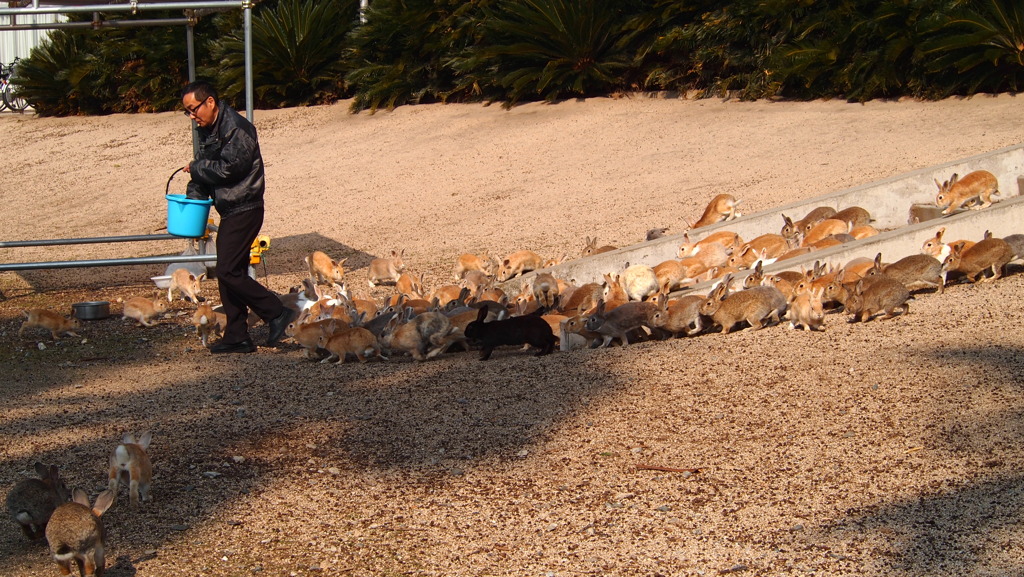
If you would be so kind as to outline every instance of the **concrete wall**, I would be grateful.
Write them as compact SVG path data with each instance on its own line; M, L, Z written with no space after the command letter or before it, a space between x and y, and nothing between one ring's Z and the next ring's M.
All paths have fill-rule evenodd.
M1024 145L1017 145L977 156L923 169L741 217L735 220L698 229L689 235L692 242L718 230L734 231L748 240L765 233L779 233L783 224L781 213L798 219L817 206L830 206L838 210L857 205L868 210L874 218L873 226L885 232L877 236L814 252L765 267L765 271L799 270L801 266L809 267L817 260L838 264L859 256L872 258L880 251L887 262L919 252L922 244L941 226L946 226L945 239L981 239L985 229L1000 237L1024 232L1024 197L1020 196L1024 180ZM993 199L998 201L987 209L962 211L942 218L908 226L909 208L915 204L933 204L937 189L935 182L948 180L954 172L962 175L982 168L998 176L1001 194ZM552 274L577 284L601 281L603 273L620 272L632 264L654 265L675 257L684 235L677 234L600 254L567 262L549 269ZM520 284L532 278L534 273L504 283L506 292L517 292ZM711 283L706 283L693 288L700 291Z

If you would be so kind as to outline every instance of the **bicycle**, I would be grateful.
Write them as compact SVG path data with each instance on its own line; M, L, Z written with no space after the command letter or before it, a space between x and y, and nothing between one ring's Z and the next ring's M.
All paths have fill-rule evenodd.
M18 112L24 111L28 106L28 102L22 97L17 94L16 89L10 80L14 75L20 57L15 57L14 61L7 65L0 65L0 111L7 109Z

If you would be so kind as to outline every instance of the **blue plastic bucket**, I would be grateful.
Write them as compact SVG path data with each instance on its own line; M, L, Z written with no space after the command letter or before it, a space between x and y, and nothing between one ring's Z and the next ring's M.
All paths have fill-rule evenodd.
M189 199L182 195L173 195L169 194L165 196L168 202L167 227L168 233L177 236L193 238L201 237L205 234L211 205L213 205L213 200L203 200Z

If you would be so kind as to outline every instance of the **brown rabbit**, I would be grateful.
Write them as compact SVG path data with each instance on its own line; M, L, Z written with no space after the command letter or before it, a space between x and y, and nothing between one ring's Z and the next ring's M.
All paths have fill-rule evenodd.
M741 215L736 211L736 207L740 202L731 195L727 194L719 194L713 198L707 206L702 215L697 221L690 226L691 230L734 219Z
M26 537L32 540L44 538L45 528L54 510L62 504L68 501L68 490L59 476L58 467L54 465L46 466L36 461L34 468L39 478L26 479L16 484L7 494L6 503L9 515L21 528Z
M329 352L330 356L322 360L321 363L333 362L339 364L345 363L346 354L351 354L361 363L366 362L367 358L378 358L382 360L388 360L381 352L380 345L376 336L366 328L359 327L344 329L332 335L322 334L318 340L318 347Z
M942 271L946 273L955 271L962 273L972 282L998 279L1002 277L1005 266L1014 258L1014 251L1006 241L1000 238L989 237L964 250L958 243L953 245L951 254L946 258L942 265ZM985 279L984 274L985 270L991 270L992 276Z
M417 276L404 271L400 275L395 284L395 289L398 294L403 294L410 298L419 299L424 298L424 283L425 273L421 273Z
M881 232L873 226L867 224L855 226L856 227L851 228L849 235L855 240L859 240L876 236Z
M588 235L586 238L586 245L581 253L581 257L586 257L616 250L619 248L611 245L598 246L596 236L592 240Z
M368 282L371 288L381 284L393 284L397 282L401 273L405 270L406 266L402 258L404 255L404 248L401 252L397 252L392 249L390 258L376 258L372 259L369 265L368 276Z
M876 259L876 265L868 274L877 274L882 273L902 283L911 291L933 288L941 295L944 291L944 283L945 279L942 273L942 263L932 256L924 254L918 254L910 255L888 265L880 266L881 252Z
M206 303L202 303L193 315L192 324L196 327L197 333L204 347L208 346L209 338L213 336L222 334L227 322L226 315L223 313L214 311L213 307Z
M935 183L939 189L935 202L936 206L943 208L942 214L947 215L957 210L969 202L980 202L979 208L986 208L992 204L991 196L999 194L997 178L990 172L983 170L979 170L966 174L963 178L959 178L958 174L954 173L951 179L940 184L936 178Z
M650 318L650 326L667 332L674 336L683 335L692 336L700 333L704 327L703 319L700 314L700 307L706 297L698 295L687 295L674 300L661 302Z
M802 236L815 225L823 220L833 217L837 212L834 208L826 206L821 206L811 210L805 217L797 221L793 221L784 215L784 224L780 234L794 245L799 244L799 238Z
M938 207L933 204L928 204L916 203L911 205L908 214L907 224L911 225L942 217L942 207Z
M533 294L538 304L548 310L552 310L557 303L560 292L560 285L553 275L547 272L543 272L536 275L532 283Z
M885 312L881 319L887 319L895 316L898 309L902 315L909 313L909 306L907 302L911 297L910 293L904 284L883 274L859 280L852 292L846 299L845 311L852 315L850 322L865 322L871 320L878 312Z
M788 316L790 320L789 328L794 329L801 327L806 331L813 331L824 330L822 326L824 321L824 311L822 298L825 288L820 288L791 296L788 301Z
M806 232L800 244L802 246L812 246L826 238L834 235L849 233L850 228L848 223L844 220L836 218L830 218L822 221L816 224Z
M407 309L401 316L397 316L388 323L381 335L380 342L386 348L406 352L418 361L425 361L442 353L462 335L452 335L454 330L449 319L440 312L425 312L409 318L411 311Z
M567 316L571 316L590 309L594 307L601 298L603 293L603 286L599 283L587 283L575 289L567 299L559 298L559 311Z
M81 577L101 577L105 570L105 558L106 536L101 517L114 503L115 493L108 489L99 494L94 504L90 508L88 496L82 489L75 489L73 493L73 501L60 505L54 512L46 528L46 536L51 552L63 575L70 575L75 564Z
M160 299L151 299L144 297L132 297L123 302L123 319L134 319L142 326L150 327L155 325L154 319L167 311L167 303Z
M309 274L309 278L315 283L321 283L328 284L337 287L342 285L344 278L344 264L348 258L336 261L330 258L330 256L321 251L313 251L303 259L308 268Z
M588 347L593 348L601 337L599 333L587 330L585 326L588 317L582 314L569 316L560 324L559 336L560 350L565 351L572 350L572 345L573 335L577 336L585 341Z
M456 281L465 278L466 274L471 271L477 271L488 277L493 276L496 263L486 252L481 255L477 255L469 253L464 253L459 256L453 270Z
M702 304L700 310L701 314L711 318L715 323L722 327L722 334L728 334L738 322L747 321L750 326L748 330L757 330L762 328L767 320L779 322L786 311L786 300L780 291L773 287L760 286L746 289L730 294L728 288L733 276L727 275L711 292Z
M285 334L290 337L304 349L304 356L308 359L314 359L319 357L319 340L322 335L331 335L339 328L339 324L336 320L332 319L305 323L293 322L286 327Z
M203 298L199 296L201 289L201 282L205 277L205 273L198 276L192 274L187 268L177 268L172 272L167 294L167 302L173 302L173 291L179 291L184 299L190 302L197 303L202 302Z
M683 258L694 256L698 251L698 247L713 243L718 244L726 248L726 250L731 251L740 247L744 244L743 240L737 233L730 231L716 231L695 242L691 242L688 232L683 232L684 242L680 245L678 253L678 258Z
M650 321L651 317L658 309L657 305L651 301L644 302L632 301L622 304L611 310L606 310L606 303L602 300L598 304L596 309L588 317L585 323L585 329L600 334L603 340L601 346L608 347L614 339L618 339L622 346L629 345L629 334L643 327L652 328Z
M109 459L108 490L112 492L115 500L118 489L119 481L128 480L130 505L136 508L141 502L149 499L149 489L152 477L152 465L147 453L151 440L151 433L146 431L137 439L130 433L124 434L121 444L116 447Z
M940 227L936 232L935 236L928 239L922 244L922 253L935 257L941 262L950 254L953 245L959 244L962 250L969 248L975 244L975 241L964 240L960 240L949 243L944 243L943 238L946 227Z
M839 211L830 218L847 222L850 229L869 224L872 219L870 213L866 210L857 206L851 206Z
M659 286L659 290L670 292L678 289L692 282L692 278L690 275L690 270L683 261L670 259L658 264L653 267Z
M65 317L55 312L39 308L35 308L22 311L26 319L22 324L18 333L19 338L23 338L25 329L35 327L46 329L51 333L51 337L55 341L59 339L61 334L67 334L68 336L79 337L74 331L82 326L78 318L72 317Z
M534 252L529 250L520 250L509 255L501 261L497 274L497 281L503 282L527 272L539 269L543 267L544 259Z

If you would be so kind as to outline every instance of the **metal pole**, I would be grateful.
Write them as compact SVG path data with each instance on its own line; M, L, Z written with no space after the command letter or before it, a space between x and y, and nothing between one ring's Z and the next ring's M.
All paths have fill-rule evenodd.
M55 14L89 12L124 12L139 13L142 9L149 10L193 10L199 8L217 8L230 9L242 7L245 2L241 0L231 1L187 2L141 3L107 4L85 5L80 6L72 5L49 6L33 8L0 8L0 15L47 14Z
M0 272L26 270L37 270L92 267L155 264L187 262L216 262L216 255L166 255L162 256L143 257L116 259L107 259L72 261L62 261L0 264Z
M244 51L245 73L246 116L250 123L254 122L253 105L253 82L252 59L252 23L251 18L252 6L251 2L246 1L243 5L244 23Z
M0 241L0 248L36 247L41 246L57 246L87 244L126 242L156 241L165 240L182 240L184 237L168 234L160 234L156 235L138 235L84 238L60 239L31 240L23 241Z

